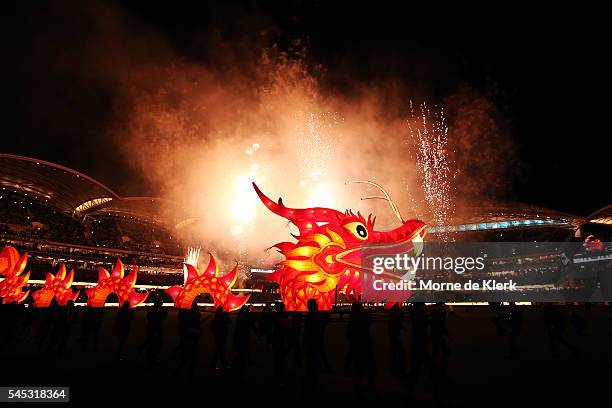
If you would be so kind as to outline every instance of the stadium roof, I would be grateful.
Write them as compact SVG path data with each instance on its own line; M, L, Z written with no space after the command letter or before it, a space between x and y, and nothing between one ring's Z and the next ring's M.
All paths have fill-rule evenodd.
M108 187L91 177L69 168L42 160L20 156L0 153L0 188L36 197L40 201L68 214L73 214L75 210L96 204L96 200L108 201L118 199L118 195Z
M466 207L459 212L448 225L435 225L430 228L430 233L461 231L492 230L514 228L526 228L551 226L569 228L575 228L584 221L583 217L522 203L498 202L496 203L486 203L478 207Z
M612 225L612 203L598 210L591 214L586 218L586 222L597 224Z
M101 216L116 216L136 219L149 222L160 223L170 226L174 226L182 221L188 219L186 211L178 204L172 201L157 197L124 197L100 205L87 212L87 215L92 217Z
M478 206L464 208L459 211L456 217L457 221L464 222L504 221L516 219L562 219L571 222L581 221L584 217L579 216L528 204L515 202L498 202L484 203Z
M0 188L33 197L55 209L72 216L80 217L86 215L109 215L129 217L150 222L162 223L172 226L188 218L185 211L176 203L156 197L121 197L111 189L100 182L84 174L69 168L42 160L20 156L0 153ZM160 214L169 214L161 218Z

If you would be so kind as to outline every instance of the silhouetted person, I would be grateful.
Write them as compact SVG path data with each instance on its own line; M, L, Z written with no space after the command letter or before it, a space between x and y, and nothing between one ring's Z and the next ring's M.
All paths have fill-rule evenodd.
M518 340L519 337L522 332L523 324L523 316L522 311L519 306L516 305L515 302L510 302L510 313L508 318L509 324L509 328L510 356L513 358L519 357Z
M255 342L259 342L262 337L265 337L267 347L272 347L272 336L274 316L274 312L270 304L266 303L259 316L258 327L259 334Z
M58 306L56 299L52 299L48 307L42 308L40 310L40 321L38 327L37 333L38 343L39 348L43 348L47 342L48 344L53 329L55 318L55 313Z
M424 303L415 303L412 308L411 323L411 350L409 379L408 382L410 395L413 396L414 387L418 379L420 371L424 365L428 368L433 384L434 397L437 397L437 375L434 363L431 355L428 349L429 325L429 318Z
M576 352L576 349L565 340L563 333L564 333L565 325L562 315L558 308L551 303L546 303L543 309L545 326L548 334L551 350L554 357L558 357L559 356L557 344L558 343L564 346L571 351Z
M501 302L489 302L490 309L492 312L490 319L496 328L499 335L505 334L505 330L503 326L504 320L504 316L502 304Z
M1 324L3 326L4 332L2 338L2 346L5 347L13 343L17 330L19 326L20 315L22 310L19 304L13 302L8 304L2 305L3 315L3 320Z
M343 322L344 320L344 318L345 310L343 306L338 306L337 305L336 310L339 316L339 321Z
M223 309L223 306L218 306L212 319L210 327L214 338L215 348L213 355L212 364L211 363L213 369L227 369L226 351L226 347L228 332L230 321L229 317Z
M114 333L117 338L117 346L115 356L116 360L122 360L124 347L131 327L131 324L134 319L134 311L130 308L130 304L126 301L120 307L117 312L114 328Z
M431 320L430 335L432 347L432 358L435 365L437 366L439 377L445 377L447 373L448 360L450 356L450 333L447 328L446 321L448 314L448 310L443 302L436 305L433 311Z
M61 308L61 315L57 315L58 322L56 343L58 347L58 352L61 356L65 351L72 332L72 326L77 324L79 319L78 311L76 309L74 305L74 301L70 300L65 306Z
M180 308L178 311L178 327L179 341L175 349L175 353L181 353L184 346L185 340L188 334L189 326L189 309Z
M403 323L403 313L398 304L396 302L389 312L389 320L387 330L389 345L389 370L392 375L403 375L405 372L405 349L402 340L402 333L405 329Z
M35 307L30 303L29 303L27 308L25 308L22 320L21 329L21 334L24 340L28 342L32 340L34 333L34 329L36 324L38 320L40 309ZM5 320L0 317L1 321Z
M93 328L95 324L96 314L94 308L90 306L86 306L83 311L81 322L81 333L80 340L83 352L87 349L89 341L93 334ZM44 321L44 316L41 321L41 325Z
M98 307L93 309L93 319L92 334L93 338L94 350L98 350L100 329L102 325L106 311L105 307Z
M59 305L57 301L54 298L51 304L52 304L52 325L48 347L49 350L55 349L55 347L60 345L60 340L67 337L65 333L68 329L69 324L68 319L67 309Z
M243 379L244 372L247 366L251 361L251 334L254 329L254 321L248 305L244 305L236 316L235 323L234 342L236 354L234 366L237 381L239 381Z
M305 395L313 397L318 389L321 367L324 362L324 332L327 324L327 320L323 314L319 312L317 303L315 299L308 299L307 306L308 311L304 319L303 346L306 358L306 366L304 382L304 387Z
M7 318L7 307L8 305L0 301L0 320L1 322L5 322ZM5 331L5 325L0 325L0 339L4 339L3 338Z
M301 340L302 328L303 314L300 312L293 312L291 315L291 320L289 336L288 345L288 353L293 353L295 365L301 366L302 362L302 338Z
M194 301L191 308L186 315L186 332L183 345L181 351L181 359L177 371L178 372L182 371L186 365L187 367L188 377L192 378L198 358L199 343L201 332L201 315L198 304Z
M273 362L274 366L273 373L273 380L275 384L283 386L283 380L285 360L288 347L288 339L291 322L285 311L284 303L278 301L275 305L275 311L272 315L272 333L271 342L273 354Z
M153 300L153 305L147 313L147 321L145 331L145 340L138 351L146 350L145 358L148 366L150 366L158 362L163 342L163 330L164 322L167 317L167 312L163 305L163 300L158 296ZM183 309L179 309L179 317L182 312L187 312Z
M585 321L578 311L574 309L570 312L570 322L574 330L577 337L580 338L585 336Z
M347 326L347 338L349 345L348 367L353 363L353 388L356 395L360 394L361 390L361 383L364 375L367 375L369 388L371 392L375 392L375 366L372 351L372 346L370 330L371 322L371 317L369 313L364 310L361 302L353 302Z

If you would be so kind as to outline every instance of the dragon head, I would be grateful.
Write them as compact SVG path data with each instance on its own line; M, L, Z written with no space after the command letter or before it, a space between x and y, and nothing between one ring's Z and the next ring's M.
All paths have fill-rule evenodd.
M403 253L414 249L420 251L427 228L423 222L415 219L404 221L397 228L387 231L375 231L375 218L370 215L365 219L359 211L355 214L351 211L342 212L332 209L320 207L297 209L286 207L280 198L277 203L269 198L253 183L254 188L260 199L269 210L286 219L298 228L300 235L293 235L297 242L284 242L273 245L287 258L280 263L281 268L274 272L270 279L280 284L282 300L289 310L305 310L306 301L311 298L317 299L320 309L330 309L337 289L356 295L360 293L362 279L366 279L371 272L368 263L363 261L370 248L376 248L377 255Z

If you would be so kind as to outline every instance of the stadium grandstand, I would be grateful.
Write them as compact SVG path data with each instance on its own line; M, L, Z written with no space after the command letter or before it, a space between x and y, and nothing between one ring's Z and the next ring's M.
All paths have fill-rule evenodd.
M137 264L142 272L138 282L156 281L155 277L182 277L183 244L173 233L174 225L189 217L177 205L155 197L121 197L107 186L86 175L63 166L32 158L0 153L0 233L2 237L2 245L11 245L22 251L29 251L33 279L40 278L63 262L70 268L75 268L75 280L95 280L97 267L110 268L117 258L121 258L125 264ZM173 205L172 211L164 212L174 215L175 219L160 218L161 206Z

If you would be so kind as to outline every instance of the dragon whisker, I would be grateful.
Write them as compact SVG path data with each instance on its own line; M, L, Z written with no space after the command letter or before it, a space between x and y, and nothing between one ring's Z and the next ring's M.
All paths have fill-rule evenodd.
M382 196L369 196L365 197L362 197L361 200L377 199L381 199L389 202L390 205L393 209L396 216L399 214L399 209L397 205L394 201L388 201L386 197ZM401 216L401 215L397 217L403 222Z
M385 196L370 196L362 198L362 200L369 199L382 199L388 202L392 210L400 222L404 223L403 217L402 217L398 207L384 188L380 185L374 182L366 180L357 180L353 181L348 181L344 184L366 184L371 185L379 189Z

